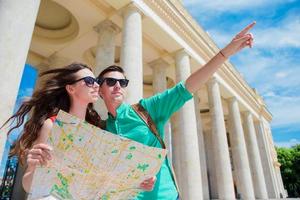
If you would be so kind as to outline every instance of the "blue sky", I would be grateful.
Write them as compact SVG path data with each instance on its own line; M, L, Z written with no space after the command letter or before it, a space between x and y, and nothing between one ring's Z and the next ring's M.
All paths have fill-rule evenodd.
M213 39L220 48L225 46L237 32L252 21L258 22L252 31L255 38L254 48L244 50L230 59L230 60L250 85L252 87L256 88L267 104L268 108L273 115L272 128L274 142L278 146L288 147L300 143L300 37L300 0L212 0L183 0L183 4L194 18Z
M23 74L19 88L19 91L14 109L15 112L19 107L24 99L24 97L29 97L32 95L33 89L34 88L37 76L37 70L29 65L27 64L26 64L24 69ZM12 132L9 137L7 144L6 142L4 153L2 158L0 158L0 177L2 178L7 158L7 156L9 152L9 147L18 136L21 130L22 130L22 126Z

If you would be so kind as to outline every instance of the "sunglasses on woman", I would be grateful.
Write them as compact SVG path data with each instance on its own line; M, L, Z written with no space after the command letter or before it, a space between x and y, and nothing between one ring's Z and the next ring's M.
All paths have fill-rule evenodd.
M88 77L84 77L79 79L72 82L71 84L73 84L82 80L85 82L86 86L91 87L93 87L95 82L97 83L99 82L97 78L94 78L90 76L86 76Z
M119 82L119 85L123 88L127 87L127 86L129 82L129 80L127 79L118 79L107 77L108 78L103 78L99 79L98 85L99 83L100 87L105 81L106 83L109 87L111 87L115 86L116 83Z

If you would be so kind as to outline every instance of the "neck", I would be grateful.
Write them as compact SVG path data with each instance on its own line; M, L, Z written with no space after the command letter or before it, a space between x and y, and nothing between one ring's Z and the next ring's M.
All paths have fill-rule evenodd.
M109 113L114 117L116 117L117 113L116 112L117 108L121 105L121 102L115 103L110 103L112 102L108 103L107 102L106 106Z
M87 107L89 105L85 104L82 104L73 102L72 101L71 106L69 110L69 113L83 120L85 120Z

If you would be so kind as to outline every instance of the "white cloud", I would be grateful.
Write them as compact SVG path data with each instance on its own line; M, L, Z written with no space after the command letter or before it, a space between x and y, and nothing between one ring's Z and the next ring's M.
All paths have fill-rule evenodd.
M280 71L282 72L277 72L275 75L276 78L283 78L287 77L288 73L284 72Z
M272 125L273 128L284 126L291 124L300 124L300 106L299 101L300 103L300 97L283 96L275 95L274 93L274 96L267 96L265 100L268 106L268 108L271 112L273 116Z
M275 145L278 147L284 147L289 148L298 144L300 144L300 141L296 139L290 139L292 140L281 142L275 142Z
M293 16L295 15L287 17L285 20L284 19L280 26L274 27L265 28L265 29L254 30L255 35L257 36L255 39L255 43L258 47L263 48L273 48L290 47L294 47L299 48L300 46L300 16ZM289 20L292 19L293 17L293 20Z
M257 48L266 48L270 49L275 48L300 48L300 15L291 14L278 25L273 27L262 27L258 28L254 27L252 31L254 35L254 46ZM225 30L215 29L207 30L217 44L221 47L225 46L233 37L239 30L236 30L234 27L234 30ZM240 27L241 30L246 23L243 22L243 25L235 25L235 27ZM260 23L259 19L256 23ZM289 20L292 19L294 20Z

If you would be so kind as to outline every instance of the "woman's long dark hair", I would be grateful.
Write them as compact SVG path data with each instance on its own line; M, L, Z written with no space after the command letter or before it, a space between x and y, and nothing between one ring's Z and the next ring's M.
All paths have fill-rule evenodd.
M16 113L9 118L3 125L1 128L5 126L9 122L13 123L16 119L16 124L10 128L7 134L9 134L15 129L21 126L23 123L26 115L30 112L29 120L25 123L23 132L22 133L11 150L10 155L18 155L21 161L24 161L25 151L31 148L34 142L38 137L38 133L44 122L48 118L56 115L60 109L66 112L69 112L70 106L70 98L65 88L66 85L70 84L76 80L75 73L83 69L88 69L92 71L89 67L83 64L79 63L73 63L63 68L59 68L46 71L40 74L40 76L51 75L46 81L41 88L35 91L30 99L24 101ZM102 123L101 124L101 119L97 112L94 110L92 102L88 106L86 114L86 121L96 126L100 127Z

